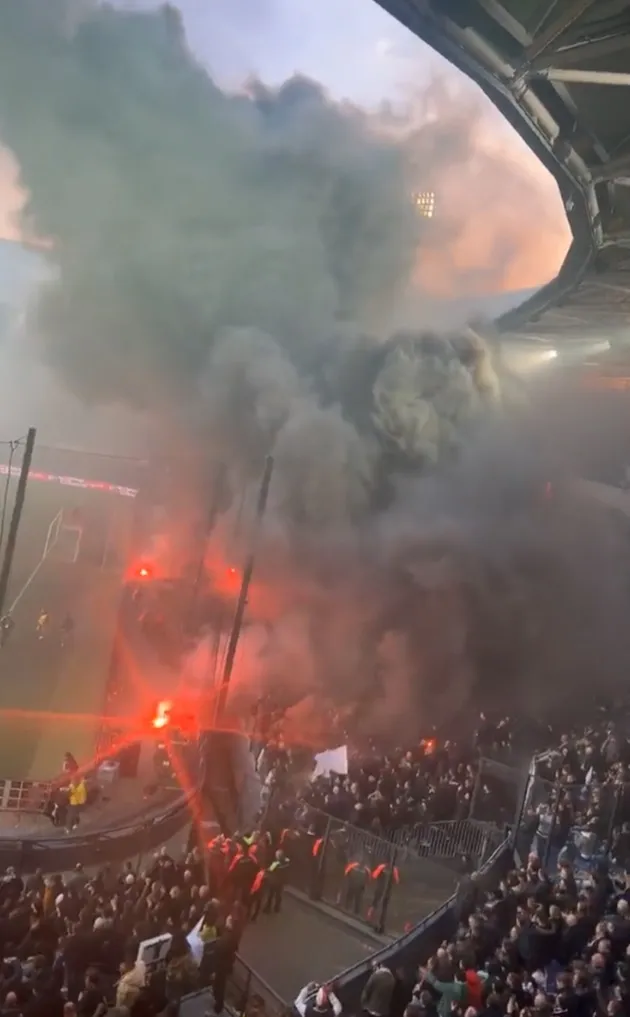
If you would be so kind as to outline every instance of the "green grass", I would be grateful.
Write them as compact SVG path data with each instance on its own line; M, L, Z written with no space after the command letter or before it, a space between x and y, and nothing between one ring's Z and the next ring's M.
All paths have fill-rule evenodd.
M69 750L82 759L91 754L97 724L72 721L71 714L100 713L103 705L117 600L121 584L121 570L100 568L101 537L106 528L115 533L128 531L134 502L114 494L91 491L31 480L28 489L6 604L11 605L40 563L50 523L61 510L68 521L78 511L84 527L82 552L76 565L69 562L68 545L61 540L30 582L15 611L15 628L0 655L0 779L48 779L61 769L63 751ZM48 611L57 626L68 611L76 621L76 640L74 650L60 650L57 638L38 642L35 636L35 623L42 607Z

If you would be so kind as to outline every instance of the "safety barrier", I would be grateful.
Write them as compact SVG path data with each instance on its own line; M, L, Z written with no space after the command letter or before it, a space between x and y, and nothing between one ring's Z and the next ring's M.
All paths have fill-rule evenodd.
M40 782L25 780L6 780L0 780L0 811L16 813L40 813L44 811L50 799L53 787L52 782Z
M48 872L60 872L69 871L78 863L88 866L119 862L155 849L177 834L190 820L190 802L193 792L181 796L162 812L156 815L146 815L107 830L83 835L69 835L62 839L27 837L20 839L0 839L0 870L12 865L23 874L34 872L39 869Z
M237 955L227 980L225 998L226 1009L240 1017L287 1017L291 1010L291 1004L286 1002L254 971ZM198 1017L200 1001L209 993L207 987L184 997L180 1002L179 1017Z
M421 857L432 857L438 859L454 859L468 856L477 865L481 864L504 838L504 829L493 823L467 819L419 824L396 831L390 837L391 842L402 848L413 851Z
M292 885L315 901L319 900L362 921L379 932L386 932L395 936L406 932L424 914L453 893L462 867L439 864L440 860L421 856L411 850L307 806L285 844L291 860L290 879Z

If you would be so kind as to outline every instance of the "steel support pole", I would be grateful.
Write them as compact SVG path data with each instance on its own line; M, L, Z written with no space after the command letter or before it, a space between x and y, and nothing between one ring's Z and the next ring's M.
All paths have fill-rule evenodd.
M31 466L36 436L36 428L30 428L27 435L25 448L15 498L13 510L0 572L0 617L4 616L4 610L13 561L26 493L27 484Z
M599 71L593 71L576 69L551 67L540 75L553 82L569 84L577 84L624 87L630 86L630 73Z
M224 717L235 658L245 614L249 589L254 569L257 536L265 513L268 499L274 462L270 455L266 460L260 488L255 519L255 525L251 548L246 561L236 608L226 652L224 667L218 694L215 713L215 727L219 727Z

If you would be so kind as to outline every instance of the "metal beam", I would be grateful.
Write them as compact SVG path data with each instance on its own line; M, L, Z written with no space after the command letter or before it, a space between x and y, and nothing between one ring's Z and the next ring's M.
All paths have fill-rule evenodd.
M530 62L533 71L539 71L548 68L569 68L580 64L586 60L600 59L630 48L630 30L624 33L600 38L585 42L572 45L554 52L547 52Z
M574 0L556 19L554 19L549 25L532 43L526 50L527 61L531 62L548 50L564 33L570 27L584 15L597 0Z
M604 241L602 245L602 249L617 246L625 248L630 248L630 231L621 229L619 230L606 232Z
M630 285L626 286L623 286L619 284L611 283L601 280L593 280L588 283L598 289L619 293L630 298Z
M522 24L512 15L496 0L478 0L479 6L489 14L498 25L510 34L524 47L529 46L533 40Z
M555 3L548 9L533 32L527 31L523 25L512 16L498 0L477 0L481 8L492 17L495 22L509 34L525 49L532 44L534 35L538 33L551 14ZM565 85L557 83L554 87L564 103L574 116L579 127L579 118L578 109ZM600 140L593 137L592 142L596 153L603 161L608 157L608 153ZM551 54L547 57L538 58L542 61L549 60L541 64L542 68L557 63ZM615 36L614 40L617 44L623 36ZM630 27L628 33L628 45L630 45Z
M545 320L549 320L552 326L557 324L560 325L567 322L571 324L585 324L585 318L577 314L566 313L550 306L544 313Z
M593 71L573 69L563 69L552 66L538 76L546 78L553 82L562 82L568 84L578 84L626 87L630 85L630 73Z
M594 182L598 183L615 180L619 177L626 177L630 172L630 151L626 154L610 160L601 165L589 167Z

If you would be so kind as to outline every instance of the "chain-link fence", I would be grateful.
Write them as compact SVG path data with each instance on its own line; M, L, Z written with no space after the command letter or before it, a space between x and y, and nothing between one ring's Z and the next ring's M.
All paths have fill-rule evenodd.
M630 784L610 780L600 781L592 769L581 783L570 782L564 774L555 780L540 773L548 774L553 771L547 755L533 761L517 836L522 852L536 854L546 868L552 869L564 861L570 862L577 873L590 873L598 864L611 862L625 867L630 861L630 836L624 829L624 824L630 822Z

